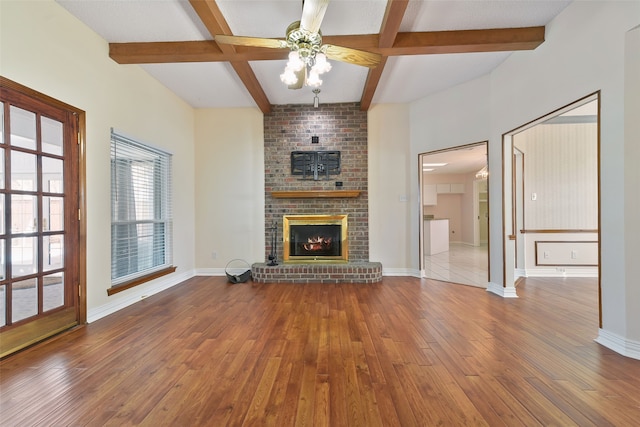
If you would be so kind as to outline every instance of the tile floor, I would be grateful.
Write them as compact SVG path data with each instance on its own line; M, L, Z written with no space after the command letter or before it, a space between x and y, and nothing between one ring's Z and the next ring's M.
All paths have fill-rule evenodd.
M425 257L424 270L425 268L425 277L433 279L486 288L488 283L488 246L484 245L477 247L456 243L451 243L449 247L449 251Z

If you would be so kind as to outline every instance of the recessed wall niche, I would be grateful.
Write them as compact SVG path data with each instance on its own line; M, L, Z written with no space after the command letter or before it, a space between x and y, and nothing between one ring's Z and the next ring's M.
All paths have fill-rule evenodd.
M367 111L361 111L358 103L325 104L316 109L311 105L274 105L271 113L264 115L265 200L266 260L271 250L270 243L273 224L277 222L278 237L277 258L281 261L283 257L282 237L283 215L312 215L323 214L334 215L349 214L349 262L369 261L368 212L368 180ZM327 179L305 180L291 174L291 154L295 151L340 151L340 174ZM361 194L355 198L315 198L277 199L270 196L272 191L301 191L336 190L335 180L343 182L342 190L358 190ZM311 145L311 136L318 136L320 143Z

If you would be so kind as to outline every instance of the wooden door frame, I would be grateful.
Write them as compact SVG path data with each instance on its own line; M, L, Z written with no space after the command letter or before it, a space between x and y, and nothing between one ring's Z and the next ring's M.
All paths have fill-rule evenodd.
M502 207L503 211L502 238L503 261L502 266L502 296L511 297L518 297L515 291L516 279L516 237L517 229L516 218L517 200L515 196L516 177L515 156L514 135L518 133L542 123L550 118L555 117L589 102L597 101L597 142L596 146L597 154L597 185L598 257L598 293L599 327L602 328L602 306L601 285L602 275L601 244L602 240L600 184L601 180L600 154L601 150L600 138L601 130L601 105L602 99L600 90L598 90L514 129L502 134L502 159L503 163L502 180ZM500 294L497 288L493 288L493 292Z
M488 156L489 144L488 140L482 141L466 144L425 152L418 153L418 175L419 197L419 240L418 238L419 246L418 250L419 258L419 270L421 278L427 278L424 259L424 219L423 188L425 184L424 179L424 173L422 170L423 157L446 152L453 152L465 150L471 147L484 146L486 151L487 161L488 168ZM487 283L490 283L490 237L489 224L488 222L487 251ZM477 209L476 196L475 181L474 184L474 209ZM490 175L486 177L487 183L487 197L489 194L489 183ZM487 199L487 215L490 211L488 198ZM475 242L475 229L474 231L474 244Z
M0 75L0 86L18 92L27 97L32 98L60 109L65 110L71 113L76 117L77 123L77 135L75 135L76 141L78 145L78 163L76 167L78 175L78 205L79 209L78 216L78 267L77 312L77 322L79 325L86 324L87 316L87 304L86 291L87 287L86 278L86 236L87 232L86 221L86 115L85 111L70 105L4 77Z

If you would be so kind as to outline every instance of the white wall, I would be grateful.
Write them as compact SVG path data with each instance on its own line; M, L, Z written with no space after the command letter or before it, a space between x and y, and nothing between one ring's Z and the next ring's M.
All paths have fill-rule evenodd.
M640 77L640 27L636 27L626 35L625 54L625 97L624 106L625 132L624 139L625 143L624 152L625 165L624 174L625 187L624 191L625 207L624 233L625 245L625 277L626 323L628 327L626 336L640 342L640 283L638 279L640 275L640 191L638 187L640 180L640 127ZM635 350L640 354L640 347Z
M625 254L626 249L635 250L637 246L629 245L625 248L625 215L631 213L637 221L638 211L625 211L624 125L625 109L625 34L640 22L640 2L605 1L577 2L571 4L547 26L546 41L533 52L515 52L488 76L411 104L411 156L417 159L418 153L489 139L490 198L491 282L503 285L502 210L502 135L516 128L596 91L601 89L601 166L602 296L603 330L625 343L640 342L640 332L635 325L640 324L640 306L637 297L632 303L628 298L639 284L625 277L625 259L637 259L640 253ZM627 117L639 117L637 102L627 102ZM417 220L407 232L410 236L418 233ZM626 181L627 185L637 186L637 182ZM636 55L635 50L626 55Z
M89 320L93 320L139 300L141 295L149 295L193 274L194 266L194 133L194 114L191 108L137 66L118 65L108 57L108 44L53 1L2 1L0 20L0 75L86 111L87 229L87 304ZM176 273L109 297L106 292L110 285L110 127L174 153L174 263L178 268Z
M250 264L254 262L264 262L265 244L264 215L264 149L263 114L256 108L231 109L204 109L196 111L195 187L196 197L196 264L199 274L223 274L225 265L233 259L241 259ZM242 266L242 262L234 262L229 266Z
M597 123L584 123L580 124L541 124L514 135L514 146L524 153L524 213L524 228L528 230L555 229L589 229L593 230L598 228L597 129ZM536 193L535 201L531 196Z
M410 225L418 222L418 213L417 206L419 198L417 187L411 189L411 183L418 180L417 164L418 158L409 156L409 124L408 105L375 105L368 112L368 148L369 152L368 165L369 221L369 236L370 242L369 257L372 262L382 262L384 275L419 275L417 264L418 260L418 253L412 250L413 246L417 246L418 232L407 234Z

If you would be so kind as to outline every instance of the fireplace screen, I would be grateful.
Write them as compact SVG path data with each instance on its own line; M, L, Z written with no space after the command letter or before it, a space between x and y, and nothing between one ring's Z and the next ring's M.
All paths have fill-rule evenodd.
M292 215L283 217L284 229L284 262L291 262L300 261L307 262L338 261L348 261L347 222L347 215L332 216L328 215Z

